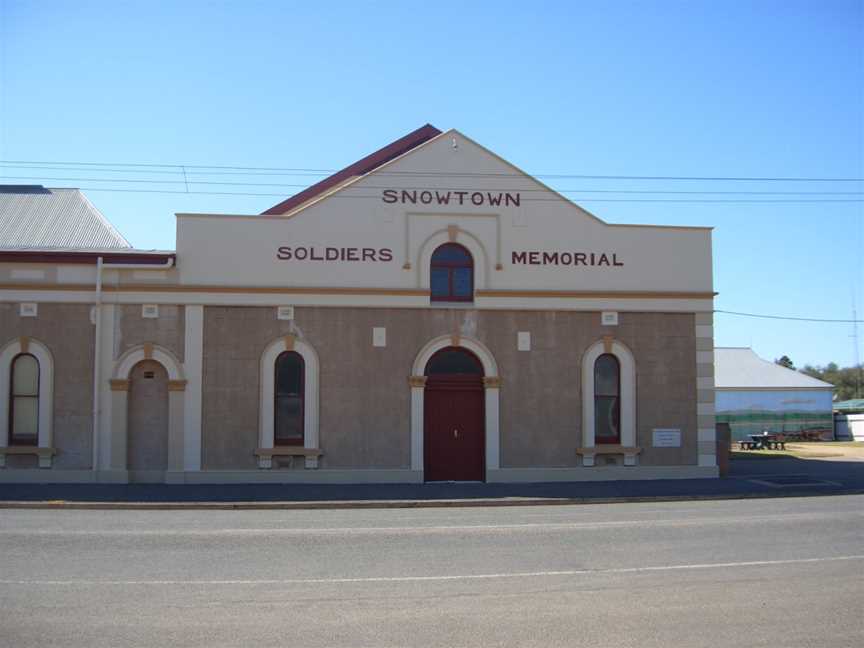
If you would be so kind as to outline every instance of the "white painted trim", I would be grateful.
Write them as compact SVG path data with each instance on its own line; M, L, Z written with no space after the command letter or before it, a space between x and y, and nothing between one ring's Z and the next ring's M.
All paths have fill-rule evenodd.
M697 429L697 445L713 445L709 452L705 453L702 447L697 448L697 465L701 467L717 467L716 448L716 409L714 399L716 393L715 386L714 369L715 353L711 351L698 351L696 355L697 395L697 416L702 426ZM709 339L713 348L713 337L714 331L713 320L706 316L694 313L696 339ZM706 402L700 399L699 390L710 391L711 400ZM710 367L710 376L700 376L706 367ZM709 319L709 324L703 323Z
M467 349L477 356L483 366L484 377L499 377L497 364L490 350L480 342L471 338L459 336L459 347ZM443 335L430 340L420 351L416 357L413 365L411 375L418 376L424 375L427 363L436 352L452 345L452 335Z
M203 305L190 305L185 307L184 369L187 381L185 396L183 466L184 470L193 471L201 469L202 442L203 339L203 326L204 320Z
M473 234L459 227L455 242L468 249L473 258L474 268L474 290L488 288L487 278L489 273L489 256L479 239ZM430 279L431 257L434 252L439 246L451 242L447 228L437 231L431 235L420 245L417 258L418 280L418 286L424 289L430 289Z
M715 389L714 376L707 376L703 377L697 377L697 390L710 390Z
M697 351L697 364L709 364L713 365L714 361L714 351Z
M620 444L625 447L636 447L636 367L634 355L624 344L617 340L612 340L611 353L618 359L620 366L620 387L621 437ZM606 353L604 341L600 340L590 346L583 355L582 362L582 444L584 448L595 447L594 375L594 365L597 358Z
M279 355L286 350L284 336L270 342L261 355L259 373L259 448L270 449L274 447L274 430L275 362ZM315 449L319 447L319 375L320 371L318 356L314 348L302 339L295 338L292 350L298 353L304 360L304 448ZM259 468L272 468L272 456L259 456ZM317 468L318 461L317 457L305 457L306 468Z
M500 463L500 391L498 387L486 386L484 395L485 433L485 465L486 471L499 469ZM425 423L423 406L425 395L425 389L421 387L411 387L411 469L423 472L424 466L423 448L424 444L424 429ZM496 361L490 350L477 340L459 336L459 347L467 349L476 355L483 366L485 378L500 378ZM411 376L421 376L425 374L426 365L434 353L452 345L453 340L450 335L436 337L427 343L418 353L412 366Z
M96 343L100 346L99 358L100 368L100 379L98 405L98 432L99 438L97 450L98 454L96 467L101 471L110 470L125 470L125 431L121 443L123 447L122 461L118 464L112 464L112 458L115 454L114 446L117 442L112 426L115 398L110 388L110 382L105 377L111 376L114 369L114 353L116 337L118 330L116 323L117 309L115 305L102 303L99 307L96 314L100 319L100 336ZM122 414L123 425L125 426L125 409Z
M117 379L128 379L131 372L135 365L147 359L143 343L124 352L116 362L112 378ZM152 348L152 355L151 359L161 364L166 370L170 380L182 380L186 378L182 368L182 364L170 350L154 344Z
M53 407L54 363L52 354L46 345L35 339L28 337L28 353L36 358L39 368L38 440L38 448L51 448L53 441ZM9 401L12 359L23 352L19 337L6 344L0 352L0 447L7 447L9 432ZM51 457L40 458L40 467L50 467Z
M424 468L424 454L423 433L425 420L424 415L425 387L411 386L411 419L410 423L411 427L410 431L411 437L410 449L411 459L411 470L419 471L422 476Z
M103 304L139 304L147 303L170 305L255 306L279 307L288 299L296 306L349 307L381 308L386 307L415 308L430 308L429 296L411 295L358 295L270 293L232 293L208 292L205 288L196 292L162 292L136 291L132 285L128 290L103 294ZM622 312L711 312L713 304L711 299L663 298L565 297L511 297L502 295L493 297L475 296L473 308L483 310L540 310L593 311L614 310ZM18 290L2 290L0 302L13 303L37 299L41 303L94 303L95 293L91 291ZM475 288L481 287L477 283L475 273Z
M474 304L476 309L483 310L553 310L576 311L594 311L615 310L621 312L650 312L654 313L667 312L710 312L713 308L712 299L655 298L575 297L513 297L501 295L499 296L476 296Z
M713 339L713 325L695 325L695 336L698 338L704 338Z
M716 442L716 430L713 428L699 428L697 434L697 440L700 442Z

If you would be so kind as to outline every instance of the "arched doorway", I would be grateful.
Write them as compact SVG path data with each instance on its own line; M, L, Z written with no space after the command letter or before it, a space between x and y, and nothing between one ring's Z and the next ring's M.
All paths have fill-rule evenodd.
M428 360L425 369L426 380L424 394L424 472L426 481L483 481L485 477L485 428L483 367L479 359L465 348L449 346L439 350Z
M156 360L143 360L135 365L129 375L129 381L127 443L127 467L129 471L129 480L139 482L163 482L168 463L168 438L169 418L168 371Z

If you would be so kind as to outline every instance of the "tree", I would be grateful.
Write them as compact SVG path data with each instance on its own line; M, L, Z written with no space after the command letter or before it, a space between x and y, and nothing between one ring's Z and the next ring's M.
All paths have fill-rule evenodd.
M780 359L775 359L774 363L789 369L796 370L793 362L787 355L783 355Z
M800 370L804 374L835 385L836 400L846 400L864 397L864 365L841 368L835 363L831 362L823 367L807 365Z

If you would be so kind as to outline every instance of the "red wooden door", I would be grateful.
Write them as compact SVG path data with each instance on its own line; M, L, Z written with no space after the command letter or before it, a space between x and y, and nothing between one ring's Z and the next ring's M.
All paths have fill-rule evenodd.
M483 481L485 477L485 439L484 396L482 376L428 376L426 385L424 407L425 426L424 435L424 464L426 481Z

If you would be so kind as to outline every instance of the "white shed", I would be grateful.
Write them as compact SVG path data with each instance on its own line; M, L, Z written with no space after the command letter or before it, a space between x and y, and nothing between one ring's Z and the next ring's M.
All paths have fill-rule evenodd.
M715 351L715 406L718 423L727 422L730 426L733 440L739 440L764 431L794 435L821 433L823 439L833 439L833 418L832 413L833 385L761 358L750 348L717 347Z

